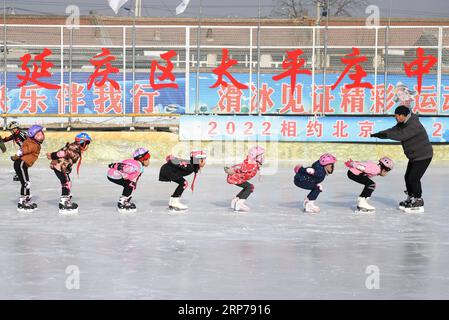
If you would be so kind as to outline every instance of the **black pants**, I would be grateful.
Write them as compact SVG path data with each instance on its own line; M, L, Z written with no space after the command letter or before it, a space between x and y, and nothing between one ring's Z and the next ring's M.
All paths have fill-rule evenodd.
M21 196L29 196L30 194L30 181L28 171L28 166L25 162L20 159L19 159L15 161L14 162L14 169L18 177L21 184Z
M241 199L247 199L254 189L254 185L246 181L246 182L236 185L238 186L242 188L243 188L237 195L238 198Z
M409 161L408 163L406 172L404 177L407 191L408 195L411 197L421 198L422 196L421 178L422 178L428 167L431 162L432 158L416 161Z
M62 196L69 196L70 194L71 185L71 181L70 177L68 173L63 173L60 171L53 169L57 177L60 181L62 190L61 193Z
M172 195L172 197L179 198L177 197L181 197L182 194L187 187L187 181L183 178L179 178L181 179L174 180L172 181L178 184L178 187L177 187Z
M128 197L132 194L133 190L134 189L130 186L131 182L130 180L126 180L122 178L120 179L113 179L109 177L107 177L109 181L110 181L118 185L123 186L123 189L122 196Z
M361 193L360 196L366 198L370 197L374 190L375 190L376 186L375 182L366 176L367 175L361 174L357 175L352 172L349 169L347 173L348 178L356 182L364 185L364 188Z

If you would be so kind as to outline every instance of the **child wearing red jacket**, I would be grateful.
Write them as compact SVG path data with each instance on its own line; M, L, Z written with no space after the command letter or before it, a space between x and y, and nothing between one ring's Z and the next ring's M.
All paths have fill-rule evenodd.
M230 168L225 166L224 171L228 174L227 183L236 185L242 189L231 202L231 208L238 212L247 212L251 209L244 202L254 190L254 185L247 181L251 179L255 176L260 169L260 167L263 163L265 150L262 147L256 146L250 149L247 157L242 163L235 165Z

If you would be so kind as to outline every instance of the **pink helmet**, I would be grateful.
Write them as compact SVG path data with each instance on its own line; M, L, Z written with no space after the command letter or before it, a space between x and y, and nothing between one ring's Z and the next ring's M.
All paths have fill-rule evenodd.
M394 163L392 159L388 157L382 157L379 161L379 163L387 169L390 170L392 170L394 166Z
M251 147L248 152L248 157L253 160L259 163L260 164L262 164L264 160L264 155L265 149L259 146L253 146L255 147Z
M206 158L206 153L204 151L200 150L201 151L192 151L190 155L192 157L190 158L198 159L202 159Z
M325 166L329 164L334 164L337 160L335 156L331 154L327 153L320 156L319 161L320 165Z

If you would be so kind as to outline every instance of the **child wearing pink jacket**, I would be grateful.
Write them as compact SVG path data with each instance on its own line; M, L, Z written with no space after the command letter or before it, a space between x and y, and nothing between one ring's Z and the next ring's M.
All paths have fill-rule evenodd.
M375 176L386 176L389 171L393 169L393 160L387 157L383 157L376 163L369 161L362 162L350 160L346 161L345 164L349 169L347 174L348 178L356 182L364 185L364 188L358 198L358 202L357 207L359 211L366 212L375 212L375 207L369 204L367 200L371 197L371 195L375 189L376 185L374 181L370 179Z

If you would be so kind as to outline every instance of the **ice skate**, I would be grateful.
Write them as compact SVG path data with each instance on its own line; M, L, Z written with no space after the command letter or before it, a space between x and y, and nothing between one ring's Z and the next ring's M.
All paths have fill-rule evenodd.
M358 197L357 208L358 211L356 212L363 213L374 213L375 211L375 207L369 204L367 200L370 198L360 197Z
M30 213L36 210L37 208L37 204L31 202L31 201L30 197L24 196L23 196L19 198L19 200L17 210L18 212L29 213Z
M169 201L169 210L173 212L179 212L186 211L188 208L189 207L180 202L180 198L178 197L171 197Z
M236 202L234 210L234 212L249 212L250 210L250 209L245 203L245 199L238 199Z
M408 203L410 202L411 198L410 196L409 196L407 191L405 191L403 192L407 195L407 199L403 201L399 202L399 208L400 210L404 210Z
M62 196L59 203L59 213L62 214L77 214L78 212L78 204L75 203L71 201L72 196Z
M315 202L308 199L305 199L303 204L303 208L304 212L309 213L316 213L320 212L320 208L313 203Z
M424 202L422 198L417 198L411 197L410 201L406 204L403 210L406 213L424 213Z
M235 210L235 208L236 204L239 199L240 198L236 197L232 199L230 208L233 210Z
M118 212L122 214L127 213L135 213L137 210L136 205L133 203L131 203L131 196L127 197L125 196L121 196L117 204L117 208Z

